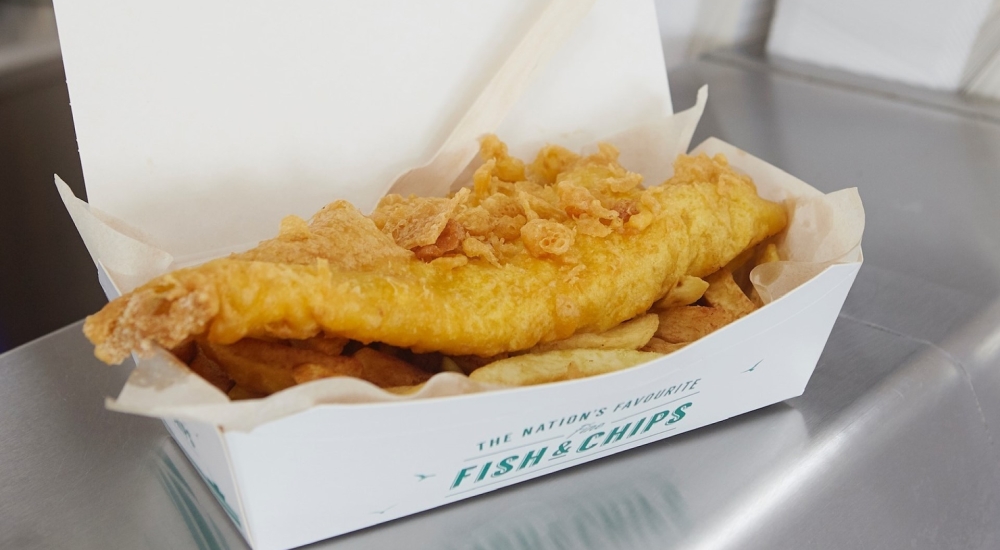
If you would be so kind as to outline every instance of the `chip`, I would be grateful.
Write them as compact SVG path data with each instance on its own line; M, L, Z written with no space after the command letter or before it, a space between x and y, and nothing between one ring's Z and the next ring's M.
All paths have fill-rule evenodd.
M654 352L654 353L667 354L671 353L680 349L687 345L686 343L671 343L654 336L641 348L641 351Z
M234 386L234 382L222 367L208 357L195 345L193 357L190 362L189 367L192 371L222 391L227 393Z
M755 247L749 247L743 251L727 264L723 269L724 269L730 272L735 272L748 265L751 259L754 258L757 251Z
M611 350L575 349L553 351L535 354L525 354L493 362L472 372L469 378L478 382L508 386L526 386L582 378L621 370L659 358L662 354L631 350Z
M780 261L780 257L778 253L776 245L772 243L769 243L760 249L756 258L755 265L761 265L767 263ZM751 289L749 293L749 298L754 305L759 308L764 305L755 287L751 285Z
M266 397L266 395L251 391L239 385L235 385L228 391L228 397L233 401L252 399L256 399Z
M760 252L755 263L756 265L760 265L766 263L781 261L775 243L768 243Z
M454 359L450 357L444 356L441 362L441 372L454 372L464 374L464 372L459 366Z
M335 369L328 366L320 365L312 363L306 363L292 368L292 376L297 384L302 384L316 380L338 376L342 376L342 373Z
M731 273L727 269L722 269L706 278L709 285L703 296L704 301L711 307L720 309L731 315L734 320L753 312L756 308L740 287L736 284Z
M538 345L531 349L528 353L540 353L549 351L569 349L625 349L636 350L645 345L654 335L659 324L659 318L654 314L646 314L621 324L603 333L585 333L575 334L566 339Z
M321 335L315 337L302 340L288 340L289 345L302 349L307 349L320 352L334 356L339 356L350 341L349 339L340 337L329 337Z
M194 359L197 353L197 347L196 342L192 339L170 350L171 353L182 362L189 365Z
M422 382L421 384L400 386L389 387L383 388L387 392L399 395L407 395L415 393L419 391L424 385Z
M681 306L683 307L672 308L660 313L660 324L655 336L665 342L679 344L692 342L713 332L735 319L730 313L718 308L699 306Z
M507 352L496 356L486 357L481 357L472 355L460 356L451 356L451 358L465 374L470 374L476 370L486 365L502 359L505 359L510 356Z
M689 305L698 301L709 287L709 283L706 281L697 277L689 276L684 276L671 288L665 296L654 304L652 309L659 311L674 307Z
M299 365L312 364L328 367L328 372L334 372L342 376L362 377L364 366L357 360L349 357L333 356L310 350L300 349L274 342L245 338L233 344L225 345L200 341L199 346L209 358L216 362L235 383L250 391L268 395L297 384L292 370Z
M358 350L352 357L363 365L363 370L360 377L371 382L380 387L409 386L419 384L430 378L431 374L399 358L367 347Z

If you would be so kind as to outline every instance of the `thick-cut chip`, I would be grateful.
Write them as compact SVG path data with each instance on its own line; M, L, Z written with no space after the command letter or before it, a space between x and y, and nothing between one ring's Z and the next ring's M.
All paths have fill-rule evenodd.
M409 386L419 384L429 379L431 374L399 358L365 347L357 351L353 357L363 365L363 370L360 377L384 388L399 386Z
M665 310L669 308L683 306L692 304L698 301L709 287L709 283L706 281L697 277L689 276L685 276L680 278L672 289L661 299L654 304L652 309L657 310Z
M433 374L441 371L443 355L436 352L420 354L410 351L412 350L404 349L402 354L396 356L424 371Z
M249 399L256 399L266 397L266 395L251 391L239 385L235 385L228 391L228 397L233 401Z
M635 350L646 344L655 333L659 323L659 318L654 314L646 314L621 324L603 333L587 333L575 334L566 339L538 345L531 349L528 353L538 353L557 350L572 349L626 349Z
M671 343L654 336L639 351L655 352L653 353L668 354L680 349L687 345L686 343Z
M292 370L297 366L310 363L323 366L342 376L363 377L364 367L358 360L348 357L336 357L312 350L299 349L277 343L246 338L230 345L212 344L205 341L199 341L200 346L208 357L218 363L237 384L253 392L269 395L297 384Z
M454 359L450 358L452 357L443 356L441 360L441 372L454 372L464 374L464 372L459 366Z
M193 359L190 362L189 368L204 379L224 392L228 392L233 387L234 382L222 367L208 357L195 345L195 351Z
M182 362L189 365L194 359L197 353L197 347L196 342L192 339L170 350L173 355Z
M442 361L443 355L436 352L422 354L413 352L412 350L389 345L384 343L372 343L369 347L384 354L400 359L426 372L433 374L442 371ZM352 355L358 350L353 350Z
M705 292L703 298L709 306L721 309L730 314L735 319L745 316L756 309L754 305L734 280L732 275L727 269L722 269L706 278L709 284L708 288Z
M670 309L659 313L660 324L655 336L669 343L690 343L724 326L734 320L733 316L722 309L702 306L684 306Z
M310 363L295 366L292 370L292 376L297 384L302 384L316 380L343 375L335 369L326 366Z
M630 350L609 350L577 349L575 350L560 350L537 354L525 354L497 361L476 370L470 375L470 379L480 382L510 386L526 386L582 378L621 370L659 358L662 354Z
M336 356L341 355L345 347L349 343L350 339L339 337L329 337L322 335L302 340L289 340L288 343L293 347L321 352L329 355Z
M742 252L727 264L723 268L733 273L745 267L752 267L751 260L754 258L757 251L755 247L749 247Z
M384 388L387 392L400 395L407 395L415 393L419 391L425 384L421 383L420 384L389 387Z
M754 267L767 263L781 261L775 243L768 243L762 247L758 247L758 251ZM756 288L750 284L748 279L748 284L750 287L749 298L754 305L758 308L763 307L763 302Z
M749 278L749 273L757 264L753 261L758 253L758 247L750 247L745 250L727 265L723 268L730 272L738 286L748 295L752 287Z
M781 261L775 243L769 243L761 249L755 263L756 265L760 265L766 263Z
M495 356L483 357L471 355L455 356L449 356L459 367L467 375L484 366L493 362L509 357L509 353L503 353Z

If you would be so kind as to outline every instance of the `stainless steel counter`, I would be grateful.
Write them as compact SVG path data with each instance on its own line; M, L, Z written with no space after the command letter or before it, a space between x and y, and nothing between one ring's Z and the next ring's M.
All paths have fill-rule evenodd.
M970 108L951 109L851 84L845 85L733 57L718 56L671 73L675 105L689 106L700 83L710 84L709 102L699 135L717 135L827 191L857 185L866 205L865 263L806 392L802 397L702 429L507 489L314 545L319 548L573 549L577 548L794 549L1000 549L1000 278L1000 124ZM245 548L243 540L158 421L104 411L102 398L118 393L129 370L99 365L76 324L0 356L0 548Z

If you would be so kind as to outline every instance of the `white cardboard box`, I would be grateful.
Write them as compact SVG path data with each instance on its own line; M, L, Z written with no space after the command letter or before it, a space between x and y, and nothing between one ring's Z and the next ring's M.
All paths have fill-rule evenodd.
M467 498L682 433L802 394L856 274L859 263L832 266L798 290L687 348L646 365L596 378L482 394L401 403L325 405L260 426L248 433L221 431L209 424L165 419L165 424L254 548L275 549L298 546Z
M427 160L491 74L477 62L514 43L542 4L529 1L470 5L459 0L414 3L397 0L362 5L306 0L292 6L272 0L151 2L56 0L56 9L90 205L76 199L63 184L59 190L97 265L110 297L174 266L222 254L269 236L285 213L307 215L333 198L348 198L369 209L396 173ZM824 195L781 171L715 139L698 149L726 153L733 165L754 177L763 197L789 201L793 219L783 247L793 251L781 272L802 283L779 292L769 305L691 345L651 363L599 377L534 387L422 399L384 398L365 403L330 402L314 391L339 382L327 380L293 388L257 402L229 403L224 394L170 360L141 360L112 408L160 418L254 549L291 548L439 506L674 435L802 394L861 263L860 242L863 220L855 191ZM687 148L706 97L693 109L672 116L654 11L649 0L600 0L513 106L496 131L522 156L548 140L576 148L606 137L622 147L622 163L657 183L669 173L672 159ZM402 81L415 86L413 94L384 91ZM407 52L399 53L399 35L408 37ZM469 24L488 20L469 33Z

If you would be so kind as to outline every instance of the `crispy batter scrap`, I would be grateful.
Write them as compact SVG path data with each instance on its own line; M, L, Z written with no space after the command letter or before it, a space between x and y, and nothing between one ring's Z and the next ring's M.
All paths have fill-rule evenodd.
M547 255L559 256L565 254L571 247L575 239L574 231L562 224L551 220L535 219L526 223L521 229L521 237L525 246L529 253L536 257L543 257Z
M618 164L618 150L604 143L595 154L583 157L556 146L543 148L528 170L522 161L509 156L506 146L494 136L486 136L480 146L484 162L474 173L472 185L447 198L404 197L393 195L385 197L372 215L373 222L399 246L413 251L420 260L429 261L451 254L464 254L470 259L481 259L493 265L501 265L524 250L535 256L561 256L570 248L577 234L605 238L611 234L641 231L651 223L658 209L655 200L644 199L641 176L626 170ZM468 237L476 239L481 244L474 244Z
M488 135L481 140L480 155L485 160L491 160L495 162L495 176L506 182L516 182L525 180L525 166L523 162L516 158L509 156L506 144L500 141L498 137L494 135Z
M382 200L373 217L377 225L381 222L380 230L391 236L400 247L411 249L422 246L433 245L445 230L459 206L470 192L467 188L450 198L422 198L418 200L401 200L397 195Z
M450 219L447 222L444 228L438 236L434 243L427 245L415 247L413 250L417 258L424 261L430 261L443 256L460 248L462 242L466 239L467 233L460 223Z

